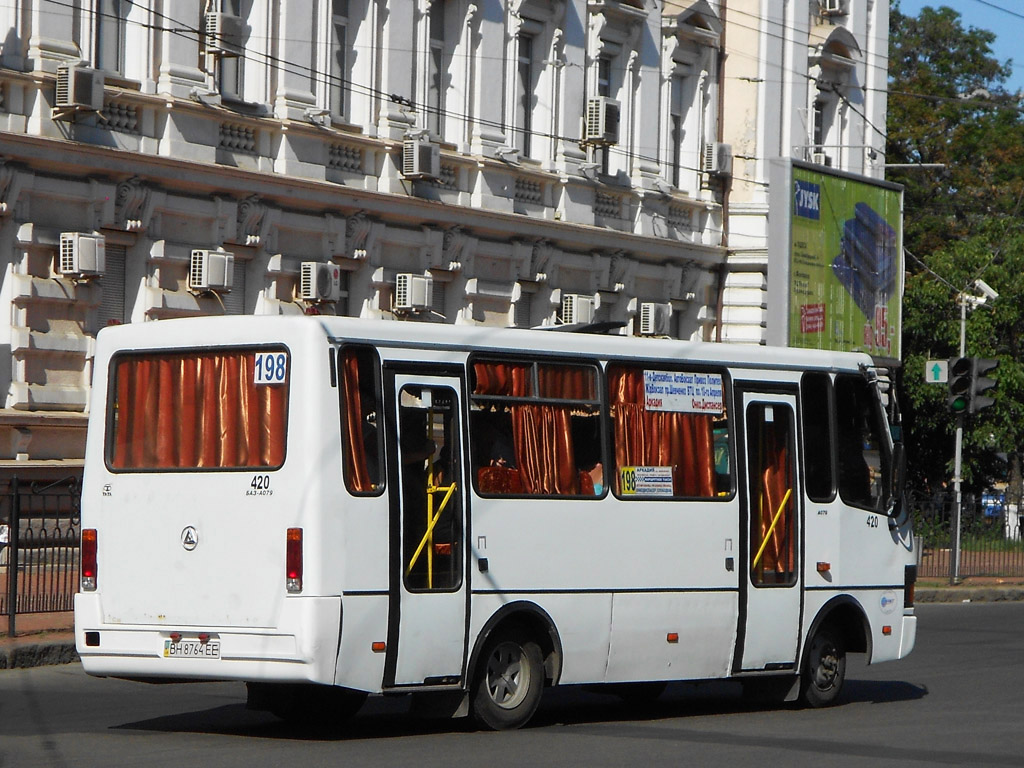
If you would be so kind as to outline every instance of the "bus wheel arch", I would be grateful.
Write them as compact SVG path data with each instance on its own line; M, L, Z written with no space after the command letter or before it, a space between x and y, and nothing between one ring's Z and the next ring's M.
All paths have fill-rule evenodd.
M557 679L560 672L561 647L553 623L544 611L528 603L507 605L492 617L478 637L468 668L468 683L471 715L480 725L497 730L516 729L527 723L538 707L544 687Z
M527 601L516 601L503 606L490 617L477 637L469 662L468 668L471 677L479 662L479 658L484 646L493 633L502 628L514 627L532 638L539 646L542 654L545 673L545 685L558 685L562 669L562 644L553 620L548 613L535 604Z
M847 596L841 596L831 600L818 612L805 641L800 664L800 699L806 704L813 707L828 706L835 703L841 692L845 678L847 652L865 652L870 656L870 630L864 611L855 600Z

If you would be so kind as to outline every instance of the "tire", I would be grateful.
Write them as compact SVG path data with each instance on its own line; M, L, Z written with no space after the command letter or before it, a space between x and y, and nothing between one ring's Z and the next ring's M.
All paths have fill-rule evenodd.
M816 633L809 644L801 682L801 698L808 706L818 708L832 705L838 700L845 679L846 661L845 645L841 636L835 629L829 626L823 626Z
M524 638L521 633L498 630L487 642L478 664L472 689L471 708L474 719L482 726L495 730L508 730L520 728L530 720L539 705L544 685L544 672L542 655L539 645Z
M293 725L308 726L316 729L340 726L352 718L362 706L367 697L366 693L338 687L312 684L282 684L272 686L273 692L268 701L268 708L275 716Z

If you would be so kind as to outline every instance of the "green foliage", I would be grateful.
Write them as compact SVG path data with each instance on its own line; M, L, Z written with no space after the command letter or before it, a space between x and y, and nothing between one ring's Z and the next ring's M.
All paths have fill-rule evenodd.
M1024 194L1024 121L1018 99L1003 88L1010 69L992 56L993 32L963 26L960 15L948 7L923 9L917 18L903 15L895 2L890 15L890 79L887 163L942 163L942 170L916 168L891 172L886 177L905 186L904 246L911 254L903 308L904 365L901 398L908 435L908 462L911 486L923 491L941 488L952 476L955 423L946 406L946 387L924 383L924 362L929 359L945 359L959 354L960 312L957 296L962 290L975 295L972 284L979 276L999 292L1000 299L968 312L966 327L966 355L999 358L994 406L966 420L963 449L965 488L979 490L1007 477L1007 465L1013 469L1018 494L1024 417L1024 239L1017 217Z

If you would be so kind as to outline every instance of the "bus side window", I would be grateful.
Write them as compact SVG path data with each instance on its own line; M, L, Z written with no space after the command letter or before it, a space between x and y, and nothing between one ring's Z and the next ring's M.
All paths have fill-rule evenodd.
M597 389L597 368L590 364L476 360L472 364L473 393L470 422L474 474L477 490L481 495L572 495L598 497L604 494L604 477L599 400Z
M347 489L352 493L362 495L379 493L383 488L383 473L381 424L380 420L381 406L380 369L378 357L370 347L346 346L340 351L342 423L344 475Z
M688 498L713 498L730 494L732 490L730 462L730 432L724 395L724 374L703 372L659 370L657 365L612 365L608 367L609 408L614 442L614 465L610 480L617 496L628 499ZM701 391L703 395L694 398L691 391Z
M836 377L835 386L837 427L837 444L839 493L845 503L880 512L887 496L886 480L890 475L890 456L884 439L885 419L871 386L862 376L841 375Z
M802 418L805 486L807 495L813 502L831 502L835 495L833 477L833 444L830 396L831 386L830 376L824 373L807 373L801 379L801 414Z

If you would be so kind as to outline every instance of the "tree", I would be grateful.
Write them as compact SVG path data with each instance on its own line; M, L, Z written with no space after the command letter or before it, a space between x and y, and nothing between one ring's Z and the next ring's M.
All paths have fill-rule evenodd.
M992 58L993 32L963 27L959 14L948 8L924 8L917 18L902 15L896 2L891 13L891 46L887 163L942 163L943 170L908 169L889 174L889 179L904 185L904 246L912 255L904 298L901 402L907 427L911 486L919 490L937 489L951 477L955 419L947 412L945 387L924 384L923 366L926 359L946 359L959 353L960 311L956 296L981 277L1001 294L998 300L971 312L967 320L967 355L1000 358L995 406L968 420L964 440L964 477L968 487L979 491L1008 474L1013 498L1021 498L1021 446L1024 432L1024 234L1017 218L1024 192L1024 123L1018 99L1004 89L1009 67Z
M969 237L975 227L991 217L1011 215L1017 211L1024 188L1024 128L1018 97L1004 89L1010 67L992 57L991 44L996 36L989 31L963 27L958 13L947 7L922 9L918 18L902 15L897 1L891 10L888 121L886 163L941 164L943 169L894 169L887 177L905 186L905 247L919 257L943 247L951 240Z

